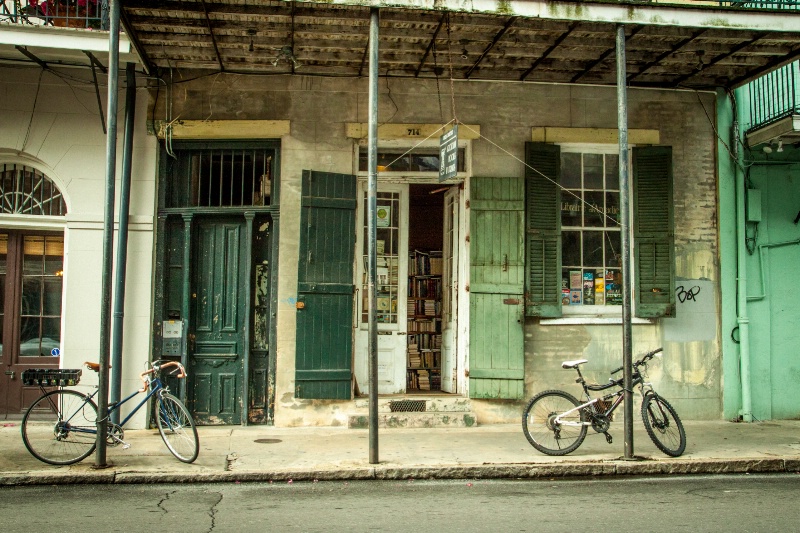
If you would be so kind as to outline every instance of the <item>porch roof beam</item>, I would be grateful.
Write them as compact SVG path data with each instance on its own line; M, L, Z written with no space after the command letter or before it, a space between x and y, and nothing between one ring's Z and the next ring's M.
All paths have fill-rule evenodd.
M219 66L221 71L225 71L225 69L220 52L219 51L215 34L214 33L209 14L208 8L205 0L201 0L203 8L205 15L205 19L206 25L212 41L213 46Z
M520 81L524 81L538 66L543 61L554 51L558 48L563 41L575 30L579 23L574 21L569 27L567 31L560 35L550 47L542 53L542 55L534 61L530 67L520 77Z
M604 61L607 57L616 52L616 47L612 47L604 52L596 59L587 64L587 65L583 71L575 75L570 81L571 83L575 83L589 72L596 66ZM625 38L626 43L640 31L642 30L644 26L636 26Z
M707 31L707 29L702 29L692 33L693 34L677 43L668 50L664 52L652 61L642 66L639 71L628 76L626 81L629 83L634 79L676 52L690 43Z
M465 74L465 79L469 79L473 71L476 69L486 56L494 47L513 24L518 17L511 17L506 22L499 32L494 37L490 44L485 49L473 65L469 68Z
M415 77L418 77L423 67L427 60L427 58L431 51L435 47L435 43L439 33L448 15L445 13L441 18L427 47L425 52L415 73Z
M27 47L16 45L15 48L29 59L40 65L45 70L49 69L49 65L44 61L34 54L27 49Z
M461 0L393 0L385 6L395 9L423 9L473 13L500 14L545 20L592 22L612 24L641 24L680 27L799 32L800 28L800 10L747 10L736 7L695 6L684 4L671 4L655 2L645 4L628 2L604 3L592 3L579 1L525 0L511 0L501 3L502 9L499 13L497 0L472 0L466 3ZM375 0L328 0L325 5L355 6L368 7L376 4ZM297 0L298 4L316 4L320 1Z
M733 55L740 50L754 43L763 38L768 34L763 33L747 41L742 42L731 48L731 50L725 53L719 54L707 63L703 63L703 67L695 71L677 78L673 82L676 87L700 72Z

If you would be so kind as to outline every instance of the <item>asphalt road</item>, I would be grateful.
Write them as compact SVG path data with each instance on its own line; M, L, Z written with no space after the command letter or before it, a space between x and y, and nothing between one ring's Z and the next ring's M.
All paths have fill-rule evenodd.
M352 531L562 532L567 531L662 532L741 532L796 531L800 522L800 507L796 501L800 488L800 475L744 475L530 481L443 481L363 482L245 483L166 485L83 485L0 487L0 514L3 532L59 532L168 530L177 532Z

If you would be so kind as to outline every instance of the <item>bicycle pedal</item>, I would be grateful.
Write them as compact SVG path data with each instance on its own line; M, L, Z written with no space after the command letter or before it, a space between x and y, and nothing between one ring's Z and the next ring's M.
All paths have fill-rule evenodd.
M613 440L612 436L610 434L606 433L605 432L605 437L608 444L611 444Z

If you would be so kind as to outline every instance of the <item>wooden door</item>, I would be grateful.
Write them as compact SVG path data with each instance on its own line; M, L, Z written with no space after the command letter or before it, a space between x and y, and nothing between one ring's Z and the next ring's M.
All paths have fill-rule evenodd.
M351 399L353 318L353 260L355 236L356 178L352 175L325 173L306 170L303 174L300 225L300 238L296 326L296 357L295 394L297 398Z
M28 368L59 368L60 358L58 350L60 345L63 280L63 235L35 234L10 231L0 234L0 417L21 414L41 392L39 387L29 387L22 384L21 373Z
M524 357L523 334L524 242L523 238L524 210L524 178L476 178L471 179L470 202L470 274L469 283L470 317L469 354L470 398L497 398L518 399L523 397Z
M459 186L455 185L445 194L444 201L443 228L442 314L442 351L441 390L451 393L457 391L457 336L458 296L459 204Z
M192 291L192 322L189 359L190 369L190 403L192 412L199 424L238 424L242 422L242 383L246 325L245 291L249 286L249 277L244 271L251 243L245 242L246 233L243 219L238 217L224 218L198 218L195 234Z

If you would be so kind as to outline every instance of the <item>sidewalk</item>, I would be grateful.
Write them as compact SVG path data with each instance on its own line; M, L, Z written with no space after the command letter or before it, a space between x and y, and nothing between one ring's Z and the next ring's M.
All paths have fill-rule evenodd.
M640 424L634 430L634 452L641 460L622 460L624 449L622 423L612 425L613 444L607 444L603 436L590 430L586 440L580 448L566 457L546 457L530 446L518 425L493 425L454 429L379 429L378 464L369 464L369 431L341 428L291 428L223 426L199 427L200 453L196 462L189 465L179 462L168 452L156 430L130 430L124 435L131 448L111 447L107 449L107 469L94 469L94 454L77 465L60 467L43 464L28 453L21 440L19 421L0 422L0 485L95 483L210 482L411 479L546 478L574 476L637 475L766 472L800 472L800 421L775 421L747 424L722 421L685 422L688 443L685 455L672 459L659 451L650 441Z

